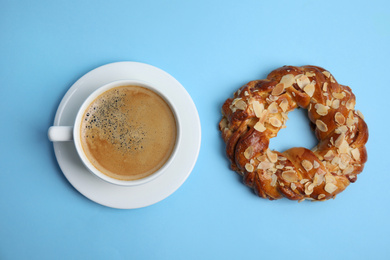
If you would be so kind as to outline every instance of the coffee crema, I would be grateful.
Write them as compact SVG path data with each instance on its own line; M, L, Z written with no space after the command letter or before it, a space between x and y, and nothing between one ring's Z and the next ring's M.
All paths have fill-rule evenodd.
M177 131L176 121L173 113L168 104L156 93L144 87L133 85L127 85L110 89L96 98L85 111L80 131L82 147L89 161L100 171L106 175L113 178L126 181L142 179L152 174L162 167L170 157L175 146Z

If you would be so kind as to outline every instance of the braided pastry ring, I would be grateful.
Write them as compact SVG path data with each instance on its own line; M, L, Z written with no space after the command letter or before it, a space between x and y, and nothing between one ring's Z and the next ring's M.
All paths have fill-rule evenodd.
M252 81L243 86L234 94L234 99L228 98L223 105L222 110L223 117L219 124L219 128L226 145L226 152L231 164L231 168L243 176L244 183L253 189L258 196L272 200L284 197L289 199L302 201L306 199L323 201L334 197L345 189L351 182L355 182L359 173L363 170L367 157L365 145L368 139L368 129L362 114L355 109L355 97L350 88L339 84L330 73L321 67L313 66L296 67L292 66L284 66L271 72L266 79ZM275 137L280 129L285 127L288 112L293 110L299 106L308 110L309 119L312 123L316 136L319 141L318 145L311 150L300 147L292 148L284 152L272 151L268 148L270 138Z

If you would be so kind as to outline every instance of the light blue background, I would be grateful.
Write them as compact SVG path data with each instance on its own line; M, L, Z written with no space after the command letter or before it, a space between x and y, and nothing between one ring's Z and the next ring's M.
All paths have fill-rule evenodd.
M272 259L390 259L390 207L388 198L389 182L389 87L390 5L388 1L100 1L0 0L0 249L0 259ZM163 69L180 81L192 97L198 109L202 126L202 146L196 166L187 181L170 197L152 206L134 210L121 210L104 207L85 198L68 183L57 164L52 145L47 139L47 130L53 122L56 110L64 94L77 79L94 68L114 61L137 61L147 63ZM357 108L364 113L371 134L367 146L369 159L365 169L356 182L334 200L321 203L299 203L287 200L269 201L256 197L230 169L217 125L221 117L220 110L222 104L240 86L251 80L264 78L272 69L285 65L319 65L329 70L341 84L350 85L357 98ZM271 143L271 147L282 150L295 146L311 147L317 143L309 128L305 111L291 112L287 127Z

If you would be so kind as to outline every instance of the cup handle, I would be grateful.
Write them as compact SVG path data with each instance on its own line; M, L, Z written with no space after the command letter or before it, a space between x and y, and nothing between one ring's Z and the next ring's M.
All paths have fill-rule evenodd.
M55 142L72 141L73 139L73 127L71 126L51 126L48 131L48 137L50 141Z

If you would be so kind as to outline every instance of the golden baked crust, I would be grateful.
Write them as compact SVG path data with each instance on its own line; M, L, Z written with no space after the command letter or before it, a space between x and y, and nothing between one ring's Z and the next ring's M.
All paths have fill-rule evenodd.
M271 72L266 79L252 81L243 86L235 93L233 98L227 99L223 105L222 110L223 117L219 124L219 128L226 145L226 152L231 164L231 168L243 176L244 183L255 191L258 196L272 200L284 197L293 200L326 200L334 197L348 186L350 182L355 182L359 173L363 170L367 157L365 145L368 139L368 129L362 114L355 109L355 97L350 88L339 84L330 73L321 67L313 66L296 67L292 66L284 66ZM280 129L285 127L288 112L298 107L307 108L309 117L319 142L317 146L311 150L304 148L292 148L284 152L272 151L268 148L270 138L275 137Z

